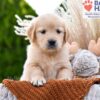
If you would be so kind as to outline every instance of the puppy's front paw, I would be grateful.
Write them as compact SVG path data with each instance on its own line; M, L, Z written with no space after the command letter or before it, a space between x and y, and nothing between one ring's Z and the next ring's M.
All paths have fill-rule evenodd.
M46 81L44 77L36 77L32 78L32 79L31 83L35 86L41 86L46 83Z
M63 68L65 69L61 69L58 74L57 77L57 79L62 80L69 80L73 79L73 73L71 69L69 69Z

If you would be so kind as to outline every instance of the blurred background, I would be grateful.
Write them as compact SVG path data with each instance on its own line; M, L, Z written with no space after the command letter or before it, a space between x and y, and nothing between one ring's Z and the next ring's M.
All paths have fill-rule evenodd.
M16 22L15 14L17 14L22 18L24 18L24 15L30 15L37 16L34 10L23 0L1 0L0 3L0 81L1 83L4 78L17 79L19 79L22 73L23 65L25 61L26 57L26 47L28 43L28 41L25 41L25 38L17 35L14 32L14 25L18 24Z

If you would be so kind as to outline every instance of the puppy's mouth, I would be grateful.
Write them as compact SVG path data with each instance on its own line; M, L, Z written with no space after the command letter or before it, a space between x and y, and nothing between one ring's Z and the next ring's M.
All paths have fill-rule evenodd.
M53 46L49 45L48 44L47 49L52 50L57 49L57 45Z

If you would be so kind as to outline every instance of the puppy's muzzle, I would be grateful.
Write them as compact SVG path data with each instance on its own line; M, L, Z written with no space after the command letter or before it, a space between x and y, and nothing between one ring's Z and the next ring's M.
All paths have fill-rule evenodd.
M57 46L56 40L51 39L49 40L48 41L48 48L51 49L55 49Z

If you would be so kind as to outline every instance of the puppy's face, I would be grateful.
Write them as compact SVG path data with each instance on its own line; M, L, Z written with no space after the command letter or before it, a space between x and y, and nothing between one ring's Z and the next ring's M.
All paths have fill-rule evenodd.
M66 29L64 21L59 17L54 15L48 14L46 15L44 15L37 18L35 22L32 23L34 24L30 27L29 36L32 41L33 42L37 43L37 44L43 51L48 52L54 52L60 50L68 37L68 32L67 34Z

